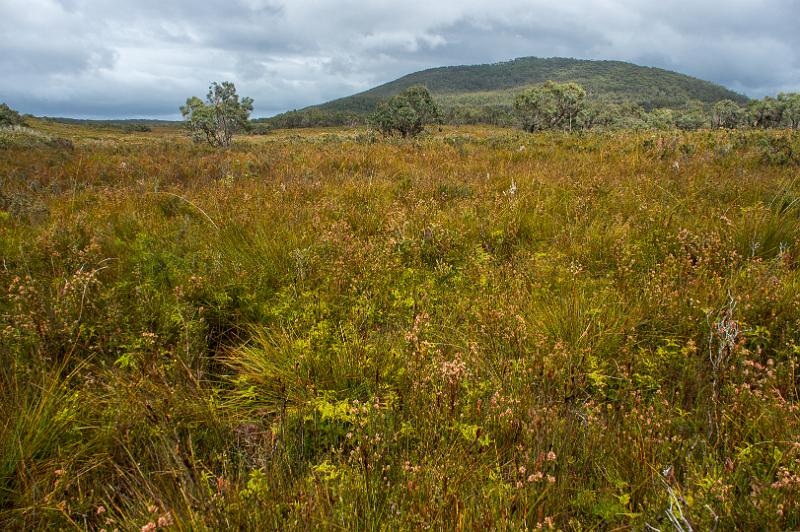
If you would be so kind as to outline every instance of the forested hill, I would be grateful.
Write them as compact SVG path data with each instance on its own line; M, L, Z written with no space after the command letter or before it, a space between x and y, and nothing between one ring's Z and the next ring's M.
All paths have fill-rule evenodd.
M573 81L582 84L591 98L620 103L629 102L641 105L646 109L660 107L678 107L694 99L708 104L727 98L744 104L746 97L716 84L664 69L645 67L618 61L599 61L562 58L547 58L525 57L506 62L483 65L442 67L425 70L411 74L361 93L313 107L322 111L366 113L371 112L377 103L413 85L425 85L444 106L463 105L509 105L521 88L551 80L560 82Z

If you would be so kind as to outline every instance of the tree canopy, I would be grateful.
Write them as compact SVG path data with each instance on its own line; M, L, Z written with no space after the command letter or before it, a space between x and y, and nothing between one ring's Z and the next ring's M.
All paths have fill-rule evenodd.
M438 123L442 121L441 111L426 88L421 86L415 86L409 88L380 105L370 120L371 124L383 134L390 135L396 132L403 137L412 137L421 133L426 125Z
M524 130L531 132L550 129L565 129L571 131L577 124L578 115L584 110L585 106L586 91L576 83L558 83L549 81L544 84L524 91L518 95L514 102L514 112Z
M731 129L739 127L744 121L745 116L744 109L740 107L737 103L731 100L723 100L714 104L711 109L711 126L717 128L724 128Z
M11 126L24 125L25 122L18 112L11 108L7 104L3 103L0 106L0 126Z
M205 141L216 147L225 147L229 146L235 133L247 128L249 116L253 109L253 100L248 97L240 98L233 83L228 81L220 83L215 82L211 84L205 101L195 96L188 98L185 105L180 108L182 114L186 122L186 126L192 138L197 142Z
M777 99L781 109L781 115L787 126L793 129L800 129L800 93L780 93Z

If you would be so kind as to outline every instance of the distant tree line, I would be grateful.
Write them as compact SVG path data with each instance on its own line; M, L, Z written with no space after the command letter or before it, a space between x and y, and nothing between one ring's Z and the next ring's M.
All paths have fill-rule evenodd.
M641 106L631 103L613 103L588 99L584 88L575 82L561 83L550 81L519 93L510 109L489 107L482 110L472 109L456 113L451 110L443 114L424 87L413 87L383 103L370 119L370 123L384 134L400 133L403 137L414 136L423 130L421 126L410 129L398 125L414 115L416 108L408 101L424 101L425 112L417 112L423 123L489 123L506 126L515 125L529 132L557 130L570 131L593 129L598 130L633 129L675 129L692 130L704 128L784 128L800 129L800 93L781 93L775 98L767 97L760 100L753 100L744 106L732 100L723 100L707 106L698 101L689 101L681 109L655 108L648 112Z
M314 108L302 110L294 110L286 112L271 118L253 120L253 124L259 124L268 126L275 129L286 129L320 127L331 127L354 126L361 125L367 122L364 115L349 111L327 111Z
M212 83L205 100L195 97L189 98L181 109L188 133L196 141L222 147L230 145L234 134L243 131L260 134L268 133L272 128L289 128L370 125L384 135L417 136L430 124L488 124L507 127L515 125L529 132L556 130L675 129L691 130L705 128L783 128L800 129L800 93L784 93L741 104L728 98L709 105L693 99L676 108L654 108L648 111L641 105L630 102L615 102L589 98L584 87L576 82L559 83L548 81L518 93L512 105L468 105L452 106L443 110L424 86L412 86L380 103L372 114L367 116L348 111L327 111L317 108L290 112L265 120L250 121L249 116L253 109L253 99L240 98L232 82ZM0 127L24 125L24 118L6 104L0 104ZM145 132L151 129L141 124L126 124L124 132Z
M647 107L639 103L590 97L582 85L575 83L558 83L550 81L520 92L512 104L437 105L437 122L454 125L474 125L483 124L507 127L518 126L528 131L559 130L674 129L692 130L706 128L800 128L800 93L782 93L775 97L767 97L744 104L728 99L709 104L696 100L688 100L681 105L670 107ZM349 111L328 111L317 108L291 111L275 117L256 121L263 128L289 128L354 126L371 124L380 131L388 132L386 126L392 105L401 110L400 100L389 98L370 116Z

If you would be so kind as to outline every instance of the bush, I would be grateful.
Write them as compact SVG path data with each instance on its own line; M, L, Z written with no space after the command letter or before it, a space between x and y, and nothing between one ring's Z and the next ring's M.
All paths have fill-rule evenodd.
M249 116L253 109L253 100L248 97L240 99L232 82L224 82L220 84L214 82L210 87L205 102L195 96L188 98L185 106L180 108L182 114L186 121L186 126L192 138L197 142L205 141L216 147L225 147L229 146L235 133L247 128Z
M575 83L557 83L549 81L543 85L531 88L518 95L514 103L514 110L522 128L529 132L551 129L565 129L571 131L579 124L578 117L585 108L586 92L583 87Z
M745 112L737 103L731 100L723 100L714 104L711 109L712 115L712 125L714 128L733 129L737 128L744 124L746 119Z
M23 147L36 147L45 146L68 149L74 149L74 144L68 139L58 137L54 137L33 129L22 126L8 126L4 127L0 127L0 148Z
M442 122L442 116L439 108L426 88L421 86L415 86L407 89L402 93L393 97L387 102L382 103L370 121L373 126L386 136L391 135L396 132L405 138L417 136L423 131L425 126Z
M266 135L272 132L273 128L270 124L261 122L251 122L248 127L249 134L256 135Z
M25 125L25 121L18 112L10 108L7 104L3 103L4 104L0 104L0 126L21 126Z
M149 126L142 124L127 124L122 128L124 133L129 133L150 132L153 130Z

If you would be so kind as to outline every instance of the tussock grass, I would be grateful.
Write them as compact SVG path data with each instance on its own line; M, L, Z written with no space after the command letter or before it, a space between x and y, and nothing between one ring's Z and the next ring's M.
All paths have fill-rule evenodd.
M225 152L192 145L167 129L137 136L38 122L43 135L69 137L75 146L15 143L0 151L0 440L0 524L9 529L460 529L596 529L670 527L667 511L680 510L694 529L790 529L800 527L800 471L797 366L800 341L800 201L794 159L800 138L788 132L597 133L530 135L488 128L449 128L412 141L384 140L358 130L307 130L241 139Z

